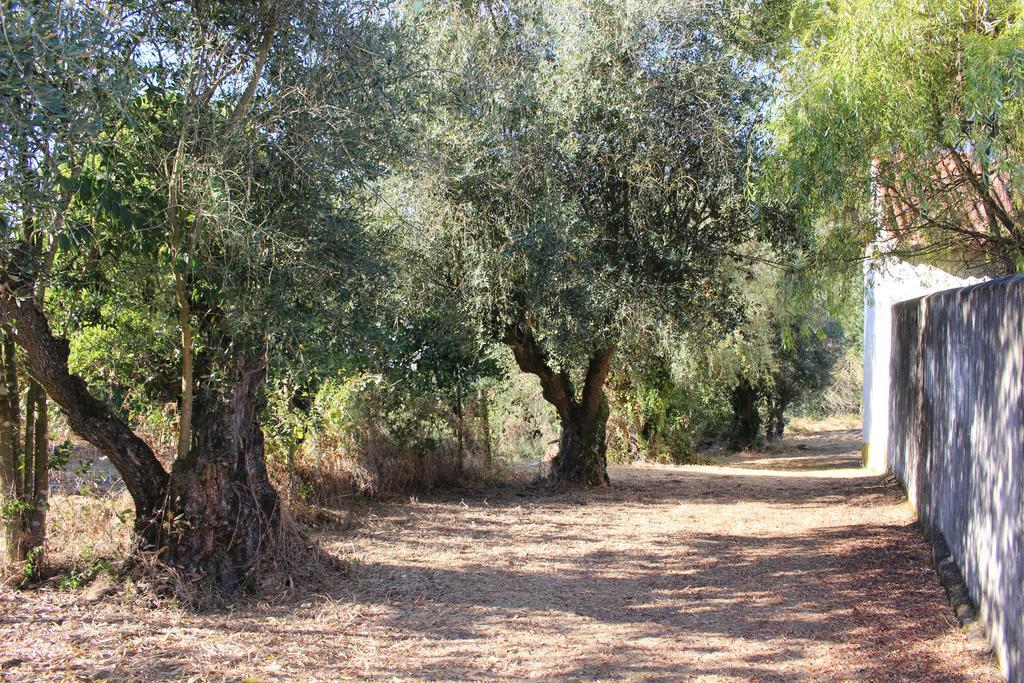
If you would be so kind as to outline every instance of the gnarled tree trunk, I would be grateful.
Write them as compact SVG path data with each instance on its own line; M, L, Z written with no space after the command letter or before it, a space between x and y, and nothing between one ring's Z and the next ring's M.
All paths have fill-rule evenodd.
M204 576L224 588L233 590L249 583L261 554L266 551L275 538L280 516L279 497L269 481L265 467L264 438L259 419L266 368L265 359L236 358L230 373L231 383L227 388L203 387L199 392L194 419L194 441L188 453L175 462L171 475L167 516L170 531L166 542L168 563L193 575Z
M258 418L266 367L265 359L236 358L229 370L227 387L204 387L196 410L193 446L185 457L177 459L170 477L155 457L151 448L103 403L92 396L81 378L68 372L68 342L52 334L45 316L33 299L30 278L24 277L26 256L13 253L0 273L0 321L14 329L13 337L24 352L31 376L63 410L73 431L97 447L115 465L136 505L135 531L140 547L161 550L162 561L230 591L246 583L261 551L272 541L279 517L278 497L266 476L263 435ZM8 449L5 435L18 432L0 429L0 456ZM40 410L34 418L37 428L44 419ZM12 344L4 348L4 357L14 354ZM14 476L12 486L25 483L22 477ZM12 409L15 422L18 410L16 397ZM0 421L3 417L4 401L0 401Z
M543 397L556 408L561 428L558 452L551 463L550 482L557 486L604 486L610 483L607 471L607 444L606 439L609 410L604 391L614 347L594 351L589 359L582 395L578 398L566 371L554 371L547 362L546 354L530 330L522 326L511 326L506 330L505 341L512 350L518 365L523 371L539 376Z
M744 377L733 390L731 398L733 413L731 447L736 450L741 450L752 447L757 443L761 428L761 418L758 403L760 396L756 386Z
M552 461L550 477L553 484L570 486L575 485L592 487L608 485L610 482L607 471L607 448L606 437L609 412L607 402L602 395L597 412L593 413L578 408L572 409L569 419L561 419L561 429L558 452Z

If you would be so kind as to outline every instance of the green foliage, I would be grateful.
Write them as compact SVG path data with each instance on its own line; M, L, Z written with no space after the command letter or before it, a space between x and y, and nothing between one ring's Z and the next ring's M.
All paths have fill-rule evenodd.
M178 392L178 366L175 362L178 331L168 316L153 315L139 304L129 307L104 303L99 312L97 323L82 328L71 336L69 368L84 378L94 392L129 418L137 418L156 411L164 404L175 400Z
M491 416L494 434L495 451L498 456L509 461L526 461L541 460L552 453L559 436L559 431L557 415L553 407L545 401L537 390L536 378L518 370L510 353L506 352L497 354L502 374L500 380L488 383L485 388L491 398Z
M58 590L65 591L76 591L85 587L101 574L114 574L113 565L110 560L91 557L91 553L83 552L82 564L77 563L61 576L58 583Z
M688 383L681 376L681 368L658 362L643 373L617 376L610 384L610 401L613 413L609 429L609 458L614 462L627 463L639 460L674 463L693 461L696 448L695 440L708 415L697 394L701 386Z
M305 504L333 506L354 495L384 496L457 484L464 480L490 476L491 463L477 404L466 398L461 424L454 408L443 394L423 392L414 386L394 382L379 374L357 374L324 380L312 396L296 437L295 432L277 431L271 441L271 455L279 464L286 460L289 446L294 448L294 488L299 500Z
M813 392L819 390L827 381L830 369L835 363L846 342L843 328L833 320L816 320L807 314L804 319L787 330L783 330L783 337L787 331L794 339L788 343L780 339L780 368L776 376L776 392L794 397L799 392Z
M12 50L0 86L4 133L0 194L7 226L26 221L23 167L31 167L34 221L57 251L51 290L64 332L76 338L76 353L85 364L119 352L92 375L133 369L124 363L135 343L145 357L138 370L100 383L107 396L136 410L144 400L164 400L166 396L139 396L140 374L159 375L152 391L164 394L166 370L182 361L168 334L179 324L174 279L182 277L200 354L209 354L205 367L222 365L226 354L268 347L279 368L331 370L360 349L345 337L373 331L374 297L354 297L380 281L372 245L360 237L359 217L363 183L380 172L402 135L391 119L401 96L395 85L404 66L395 38L397 28L375 4L275 3L273 48L263 69L253 28L271 20L237 4L101 7L92 3L58 2L51 7L18 4L3 11ZM253 76L257 94L242 111L243 88Z
M30 511L34 509L34 505L21 499L14 498L14 499L5 500L0 507L0 523L6 522L17 517L25 512Z
M40 567L44 554L44 548L41 546L30 548L26 555L25 561L22 567L22 584L26 584L39 574Z
M751 266L735 271L736 287L743 295L744 320L729 333L706 338L700 343L679 339L670 355L651 351L618 370L610 383L613 417L610 427L610 456L623 463L638 460L688 461L705 441L729 438L736 426L732 400L734 391L742 385L752 391L759 421L744 427L759 440L768 419L796 410L817 413L851 412L857 406L860 379L853 361L859 358L862 321L858 282L847 280L844 287L836 277L802 268L799 257L785 269L780 261L786 253L775 253L763 246L750 248ZM842 357L843 361L837 378L834 370Z
M1024 168L1024 61L1024 25L1019 1L978 2L958 0L900 0L882 3L865 0L798 1L795 2L788 36L792 44L779 63L781 82L771 127L776 155L762 188L766 194L799 199L807 227L818 229L825 261L855 260L877 231L870 203L872 179L899 190L919 206L912 217L914 232L898 236L898 249L906 254L939 252L944 249L982 250L997 268L1013 268L1022 250L1018 226L997 222L981 227L974 224L967 207L987 194L1006 205L1013 223L1019 220L1020 190ZM964 182L951 182L936 171L940 159L959 154L976 169L978 192ZM1011 195L1002 198L993 184L1001 176Z
M128 95L135 72L128 57L135 47L133 36L113 30L117 13L101 12L93 3L60 1L49 3L14 3L1 9L5 35L4 49L0 51L0 209L8 227L29 216L42 222L60 211L61 195L57 190L58 180L73 172L84 156L96 148L99 132L116 109L116 99Z
M458 307L463 317L475 322L483 337L500 341L508 324L527 325L542 342L553 366L577 370L595 348L630 345L632 338L685 333L691 326L735 323L738 302L718 273L738 244L756 231L744 195L754 122L765 88L748 56L720 38L723 16L665 2L644 6L622 3L518 3L479 12L441 5L413 12L413 25L422 32L422 52L433 62L451 65L426 84L432 97L421 121L419 160L382 190L389 206L402 207L402 220L412 223L394 253L407 272L417 305ZM730 93L730 97L704 99L705 92Z
M365 426L374 425L371 429L379 427L387 437L407 444L413 454L423 455L437 445L430 435L438 432L444 426L444 418L439 414L421 410L409 410L415 399L396 385L388 382L382 376L369 375L334 381L326 381L314 399L313 408L317 428L322 431L328 431L347 439L359 439Z

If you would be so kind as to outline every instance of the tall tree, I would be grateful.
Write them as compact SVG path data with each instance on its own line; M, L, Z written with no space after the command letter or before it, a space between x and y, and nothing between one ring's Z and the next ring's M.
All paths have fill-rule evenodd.
M18 287L40 301L46 296L48 278L58 246L55 237L65 231L72 192L56 183L56 178L76 179L99 125L97 115L110 91L109 69L120 46L101 40L103 20L81 6L6 3L0 11L6 36L0 56L0 220L5 246L17 239L20 253L34 264L29 283L19 282ZM20 330L8 323L3 328L5 393L0 481L9 558L18 562L32 555L34 569L41 566L48 492L49 446L47 396L33 377L25 376L14 346ZM24 416L19 416L20 388L24 387ZM83 46L97 41L88 53Z
M996 273L1015 272L1024 256L1021 185L1024 174L1022 103L1024 25L1018 1L966 2L959 0L901 0L879 3L868 0L833 0L817 2L795 1L779 62L780 87L773 125L776 155L764 185L767 192L799 198L807 225L834 227L825 231L828 256L844 255L852 262L877 235L876 210L886 219L887 248L897 255L975 262L982 259ZM873 196L882 200L872 208Z
M728 395L732 416L729 438L731 447L738 450L756 446L763 437L769 440L783 437L786 410L795 403L813 396L824 388L841 351L846 344L844 326L859 327L862 307L857 280L838 278L833 271L813 268L806 254L790 245L784 249L768 249L759 244L751 253L760 255L762 262L744 270L744 320L732 333L710 343L702 351L707 384L719 387Z
M755 223L743 193L750 160L758 152L752 128L765 91L761 70L730 39L730 12L724 6L666 3L570 2L445 5L411 9L429 61L449 68L427 72L432 96L421 119L419 155L392 191L415 227L407 232L405 260L442 260L458 274L425 287L430 295L456 299L489 339L508 345L521 369L538 377L544 397L556 409L562 427L559 447L550 477L558 485L606 485L606 380L616 354L628 354L637 337L666 335L736 320L737 301L722 270L730 266L738 245L753 235Z
M353 201L360 183L381 170L379 154L388 149L388 114L390 26L379 7L364 4L267 2L252 3L178 3L126 6L113 13L87 3L75 4L77 13L101 24L102 43L120 47L115 73L123 87L107 89L108 101L94 112L100 121L90 141L94 150L73 178L62 159L43 187L68 188L77 210L88 214L88 230L55 232L67 246L58 256L59 278L87 270L100 296L120 296L119 284L151 292L158 310L173 312L181 331L180 450L169 472L128 424L68 370L68 344L54 333L34 284L40 271L38 260L22 241L5 244L0 316L14 329L32 375L63 410L73 430L99 447L119 470L136 503L136 530L143 544L161 549L164 561L230 589L246 584L262 552L274 541L280 512L277 495L266 476L260 415L269 363L288 358L305 341L316 347L315 329L333 345L358 290L355 277L337 277L338 264L351 264L363 250ZM96 277L106 264L134 277L123 279ZM38 8L17 6L11 15L32 15Z

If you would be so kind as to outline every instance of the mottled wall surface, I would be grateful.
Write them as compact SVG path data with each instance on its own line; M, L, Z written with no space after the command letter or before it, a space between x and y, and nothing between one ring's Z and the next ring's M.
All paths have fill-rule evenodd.
M1024 276L1015 276L968 287L940 292L892 306L890 425L887 453L887 466L901 481L927 530L941 531L961 569L973 599L979 604L983 620L1010 681L1024 681L1024 385Z
M890 388L891 316L893 304L940 291L972 285L983 280L976 278L960 278L928 264L913 264L887 257L874 246L868 248L864 268L865 301L864 314L864 371L862 404L864 457L866 468L880 473L886 469L885 451L888 443Z

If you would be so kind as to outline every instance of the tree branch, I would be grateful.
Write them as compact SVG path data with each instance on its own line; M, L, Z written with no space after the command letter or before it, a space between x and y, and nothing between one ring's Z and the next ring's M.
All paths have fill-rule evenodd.
M262 40L258 50L255 64L246 89L237 103L228 120L225 129L228 134L232 132L247 109L255 93L270 55L271 50L276 35L278 22L278 12L276 0L269 0L270 7L263 28Z
M13 327L16 342L25 352L30 374L63 410L74 432L97 447L118 470L135 502L137 511L136 529L140 532L150 524L163 504L168 476L148 445L103 403L91 395L81 377L70 373L68 366L69 345L67 341L53 334L43 313L37 306L33 296L34 276L31 272L31 246L22 243L6 255L6 262L0 270L0 321Z
M503 342L511 348L518 366L523 371L535 375L540 379L543 397L555 407L561 419L568 420L572 418L573 410L577 407L571 382L566 372L555 372L547 363L546 354L531 331L523 326L507 325Z
M946 145L947 149L960 172L970 185L989 214L993 227L993 231L997 230L1000 223L1013 235L1017 232L1015 222L999 204L988 189L984 187L974 170L963 157L960 152L950 145Z

